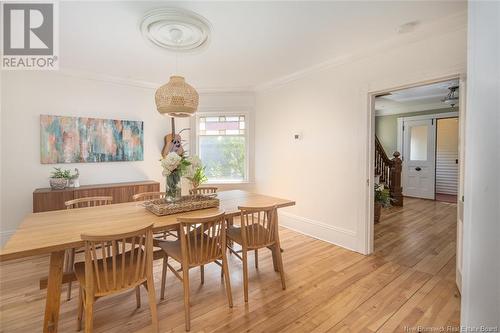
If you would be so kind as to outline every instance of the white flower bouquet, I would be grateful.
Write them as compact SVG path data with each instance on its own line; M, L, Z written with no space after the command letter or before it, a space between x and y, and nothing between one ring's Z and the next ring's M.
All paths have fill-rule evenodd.
M184 155L180 155L175 152L170 152L166 157L160 160L163 169L162 173L166 178L166 183L167 187L166 194L168 199L173 201L180 198L180 183L181 177L187 178L192 184L194 188L196 188L203 183L207 181L207 178L204 172L205 168L202 164L202 162L198 156L191 156L186 158Z
M163 169L162 173L166 178L166 193L167 199L174 201L180 198L181 191L180 186L180 182L181 178L185 173L187 169L191 164L188 160L184 155L180 155L175 152L170 152L166 157L160 160Z

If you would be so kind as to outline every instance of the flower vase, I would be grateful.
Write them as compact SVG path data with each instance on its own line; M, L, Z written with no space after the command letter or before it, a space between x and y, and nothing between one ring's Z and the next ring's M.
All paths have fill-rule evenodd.
M177 172L173 172L168 176L166 178L166 197L167 201L171 202L175 202L180 200L181 196L181 189L180 182L181 178L179 174Z

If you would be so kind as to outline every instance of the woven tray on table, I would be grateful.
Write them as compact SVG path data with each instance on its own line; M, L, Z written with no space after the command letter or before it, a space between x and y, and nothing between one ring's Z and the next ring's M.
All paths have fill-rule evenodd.
M179 201L173 202L169 202L165 199L157 199L144 202L145 208L158 216L168 215L190 211L211 208L219 206L219 199L212 196L198 195L193 196L183 196Z

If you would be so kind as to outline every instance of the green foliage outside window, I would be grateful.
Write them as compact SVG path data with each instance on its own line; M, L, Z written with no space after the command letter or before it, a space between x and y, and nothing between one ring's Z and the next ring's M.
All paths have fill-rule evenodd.
M246 153L245 138L242 136L206 136L201 138L200 143L201 158L206 166L205 173L209 180L215 179L230 180L241 180L245 179L246 163Z

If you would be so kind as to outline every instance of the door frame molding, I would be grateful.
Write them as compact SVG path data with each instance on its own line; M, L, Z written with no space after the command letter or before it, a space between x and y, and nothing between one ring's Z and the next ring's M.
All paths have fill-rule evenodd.
M378 90L361 89L361 93L366 102L367 137L365 139L366 145L365 156L367 163L365 166L366 182L365 201L364 205L365 207L363 216L360 220L359 232L360 252L366 255L373 253L374 249L374 190L373 192L375 176L373 167L375 151L374 143L375 139L375 98L376 96L394 91L456 79L458 78L461 88L466 79L466 74L460 71L452 74L434 78L386 88ZM459 108L459 127L463 126L463 122L465 121L463 108ZM461 100L465 100L465 90L460 89ZM464 147L464 139L460 141L460 150L463 151ZM460 183L458 188L463 188L462 179L459 174ZM465 163L461 158L460 163Z

